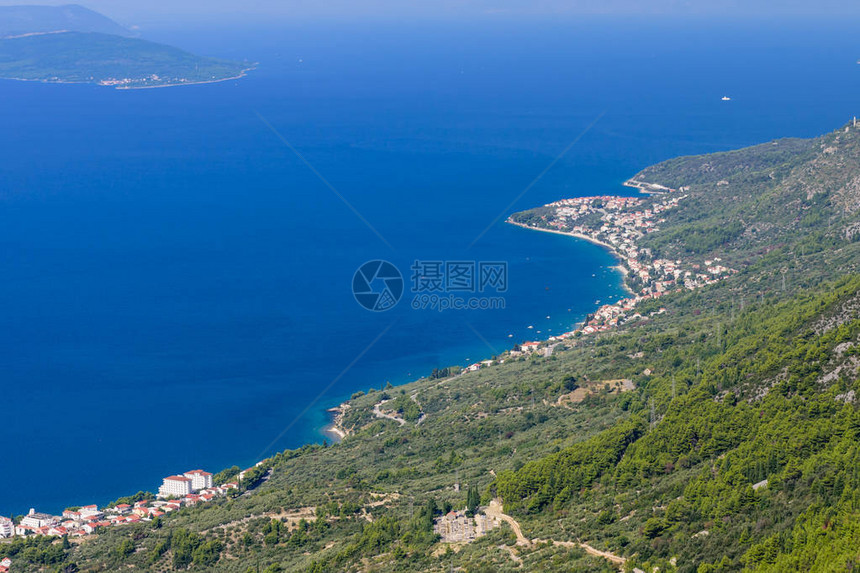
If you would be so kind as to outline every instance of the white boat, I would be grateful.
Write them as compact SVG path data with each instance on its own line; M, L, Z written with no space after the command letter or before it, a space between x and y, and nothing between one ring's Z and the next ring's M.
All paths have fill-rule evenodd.
M727 96L723 96L721 99L723 100L721 101L731 101L731 98Z

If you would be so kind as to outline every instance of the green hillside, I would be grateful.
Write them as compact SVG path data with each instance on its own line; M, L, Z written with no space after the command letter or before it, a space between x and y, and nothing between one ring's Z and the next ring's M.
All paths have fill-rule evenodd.
M104 34L70 32L30 36L0 40L0 78L71 83L93 83L123 87L147 87L216 81L239 76L251 65L245 63L203 58L176 48L139 39Z
M105 16L77 5L60 6L0 6L0 79L5 79L59 83L83 83L125 88L141 88L214 82L243 76L255 64L202 57L174 47L131 37L130 31Z
M457 367L404 386L359 392L343 407L339 425L350 433L341 443L283 452L264 461L231 497L174 512L153 522L108 528L91 538L66 544L39 539L0 544L0 555L11 555L18 570L114 570L329 571L641 571L847 571L860 567L860 312L857 235L860 197L860 130L848 127L812 140L782 140L734 152L676 159L646 169L633 179L676 189L629 208L632 213L683 196L672 209L659 213L657 229L635 239L644 252L692 266L717 258L734 271L700 288L686 288L682 279L660 296L639 302L635 319L596 334L578 334L543 352L504 352L490 366L463 374ZM441 543L432 527L449 509L474 510L503 522L470 543ZM548 206L513 215L512 221L538 228L567 229L556 208ZM595 212L577 222L598 232L605 209L596 202ZM638 292L648 281L630 276L630 286Z

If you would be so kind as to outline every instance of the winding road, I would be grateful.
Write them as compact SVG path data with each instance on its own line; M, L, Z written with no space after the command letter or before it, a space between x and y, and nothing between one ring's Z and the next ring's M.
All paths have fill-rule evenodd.
M384 400L374 405L373 410L373 414L378 418L384 418L392 420L397 422L401 426L406 425L406 420L400 417L395 414L388 414L381 411L380 407L391 400Z
M508 523L515 534L517 539L516 544L522 546L529 546L541 543L548 543L550 540L538 539L530 539L525 536L519 523L511 516L503 512L503 507L500 500L494 499L485 510L485 514L491 517ZM590 555L603 558L618 566L621 571L626 562L625 558L611 553L594 548L586 543L580 542L563 541L551 540L556 545L573 548L580 548Z

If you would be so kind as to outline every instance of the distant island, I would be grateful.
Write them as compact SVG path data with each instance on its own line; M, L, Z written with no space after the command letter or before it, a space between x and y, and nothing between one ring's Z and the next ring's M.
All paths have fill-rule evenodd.
M133 37L130 31L105 16L76 5L55 7L43 6L20 6L0 7L0 79L57 83L77 83L110 86L123 89L161 87L218 82L243 77L256 64L202 57L177 48Z

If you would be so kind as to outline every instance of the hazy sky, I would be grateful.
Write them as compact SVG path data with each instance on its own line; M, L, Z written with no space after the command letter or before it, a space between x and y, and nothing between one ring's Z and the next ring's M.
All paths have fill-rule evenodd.
M146 21L161 20L190 15L207 16L220 16L239 13L251 16L267 16L298 19L367 18L379 19L426 18L460 19L481 16L527 15L622 14L702 15L733 16L791 15L852 16L860 15L860 3L856 0L540 0L241 0L89 0L58 2L42 0L0 0L0 5L25 4L59 4L78 3L101 12L126 24L134 24L136 20Z

